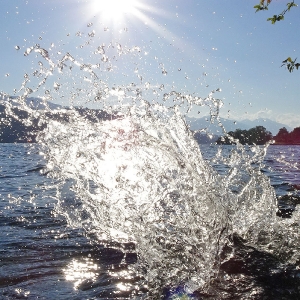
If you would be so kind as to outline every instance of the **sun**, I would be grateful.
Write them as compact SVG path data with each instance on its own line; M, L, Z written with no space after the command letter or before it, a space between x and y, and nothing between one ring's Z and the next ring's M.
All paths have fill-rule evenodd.
M130 15L134 15L136 14L138 10L139 2L138 0L95 0L93 5L95 10L96 11L101 14L101 17L107 20L119 20L126 17Z
M183 45L181 38L174 33L170 31L164 26L156 22L153 15L162 16L172 18L172 15L167 12L157 5L157 1L153 1L141 0L84 0L88 2L87 12L97 18L97 23L103 25L106 31L110 31L113 35L117 33L123 33L125 28L127 33L129 25L131 28L140 24L147 27L161 35L163 30L163 37L171 43L182 49ZM186 51L186 46L184 46L184 50Z

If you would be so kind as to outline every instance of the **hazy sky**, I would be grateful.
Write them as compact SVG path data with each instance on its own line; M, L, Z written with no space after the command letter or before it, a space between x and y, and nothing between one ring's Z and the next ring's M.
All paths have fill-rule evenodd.
M256 13L253 7L260 0L159 0L136 0L132 8L129 0L118 1L84 0L0 0L1 39L0 50L0 91L12 94L21 87L25 74L32 75L41 59L37 52L24 57L24 52L38 44L49 51L50 58L61 57L68 52L79 61L96 63L95 48L110 42L119 43L124 47L140 46L143 64L130 61L131 65L137 64L139 71L149 83L155 85L163 82L168 88L205 97L212 90L221 89L217 96L225 102L220 115L236 119L263 117L276 120L293 127L300 126L300 70L289 73L280 63L290 55L293 59L300 55L300 40L297 33L300 28L300 6L285 15L285 20L273 25L265 19L281 12L285 7L287 1L273 0L268 11ZM106 80L122 81L120 70L126 66L126 59L119 71L112 66L112 72L104 75ZM55 102L65 104L63 99L58 97ZM112 3L113 7L106 7L106 3ZM39 92L46 92L46 86Z

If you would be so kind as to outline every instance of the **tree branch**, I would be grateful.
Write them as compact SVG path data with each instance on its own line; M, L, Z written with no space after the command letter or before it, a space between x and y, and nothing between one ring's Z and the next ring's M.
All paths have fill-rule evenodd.
M278 21L280 21L284 19L284 15L293 7L297 7L298 6L295 2L295 0L291 0L293 1L287 3L287 8L277 15L273 15L273 17L267 19L267 21L271 21L273 25L274 24ZM268 10L268 7L272 1L273 0L260 0L260 2L259 4L254 6L254 7L256 10L256 12L263 10Z
M296 7L298 6L295 2L295 0L291 0L293 1L287 3L287 8L277 15L273 15L273 17L267 19L267 21L271 21L273 25L274 24L278 21L280 21L284 19L284 15L289 11L290 11L292 7ZM297 71L300 67L300 63L296 63L297 58L293 60L290 56L287 59L282 62L282 66L286 66L289 72L293 72L296 67ZM268 7L272 1L273 0L261 0L259 1L261 2L253 7L257 10L254 12L257 12L263 10L268 10Z

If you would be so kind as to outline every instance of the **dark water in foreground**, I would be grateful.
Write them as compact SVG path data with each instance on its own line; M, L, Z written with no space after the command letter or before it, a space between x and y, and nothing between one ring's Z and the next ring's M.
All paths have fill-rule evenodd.
M45 163L39 154L37 146L32 147L22 144L0 144L0 151L0 195L0 299L140 299L148 288L138 285L139 276L130 269L137 260L133 244L99 244L86 237L84 230L68 228L65 218L55 213L56 194L55 183L42 172ZM195 293L189 298L198 299L300 299L300 264L286 265L270 254L258 251L254 246L246 245L239 236L231 236L232 245L224 249L224 256L234 248L234 255L221 266L219 275L206 294ZM277 215L284 218L290 217L300 200L300 146L269 146L262 171L268 176L276 192L279 208ZM207 159L211 159L216 151L216 146L201 146L203 156ZM186 299L177 288L177 297L170 295L168 299ZM220 173L224 172L222 165L218 164L214 166Z

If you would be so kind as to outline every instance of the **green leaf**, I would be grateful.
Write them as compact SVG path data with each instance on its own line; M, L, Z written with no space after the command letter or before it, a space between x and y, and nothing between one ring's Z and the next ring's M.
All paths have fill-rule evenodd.
M286 67L290 73L294 71L295 67L298 70L300 66L300 63L295 63L297 59L296 57L294 60L290 57L287 58L287 59L282 62L283 63L281 67L283 66L287 66Z
M277 20L277 17L279 16L275 15L271 18L268 18L267 21L271 21L273 25Z
M288 12L292 7L297 7L298 5L293 2L290 2L288 3L287 4L288 9L287 7Z
M254 12L256 12L267 9L268 8L263 7L265 6L260 5L256 5L253 7L257 10Z

